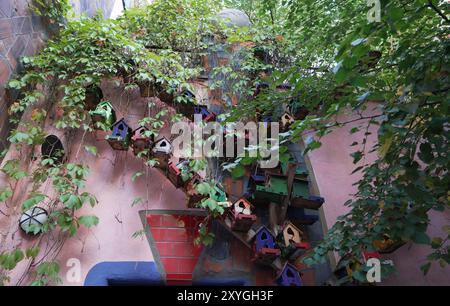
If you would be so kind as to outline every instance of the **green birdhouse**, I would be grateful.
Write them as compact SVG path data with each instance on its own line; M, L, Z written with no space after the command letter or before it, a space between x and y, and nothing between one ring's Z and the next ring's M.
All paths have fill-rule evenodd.
M214 199L218 202L226 202L227 200L227 196L224 190L219 187L220 186L216 186L218 185L214 186L213 191Z
M286 176L270 174L266 176L266 180L265 184L261 185L256 185L254 194L254 198L259 201L269 202L280 203L284 197L288 195L287 180Z
M103 101L97 106L95 110L89 112L90 115L95 129L103 129L102 126L103 126L108 129L110 129L116 120L116 116L115 111L113 107L109 101Z
M300 162L296 164L298 165L297 166L295 172L295 178L306 180L307 180L308 175L308 171L305 164ZM289 162L282 162L281 165L281 170L284 175L287 175L288 173L288 166Z

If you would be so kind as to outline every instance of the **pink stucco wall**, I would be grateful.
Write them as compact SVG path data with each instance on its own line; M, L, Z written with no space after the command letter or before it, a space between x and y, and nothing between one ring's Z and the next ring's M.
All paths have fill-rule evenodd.
M350 154L362 147L349 147L355 141L362 141L367 121L362 120L348 125L342 128L337 129L322 139L322 147L308 154L308 159L314 174L316 186L321 195L326 200L323 208L324 224L326 228L331 228L338 216L345 214L349 208L343 205L357 189L352 184L358 181L361 176L361 172L350 175L356 167L353 163ZM432 251L429 247L421 245L413 245L408 243L390 255L382 255L386 259L392 259L398 272L382 283L388 285L450 285L450 267L441 268L438 263L434 263L428 274L424 276L420 269L421 264L426 263L426 256ZM429 216L431 221L427 232L430 237L443 236L442 226L450 224L450 212L448 208L444 213L430 212ZM370 150L376 140L376 129L374 125L369 129L370 135L366 151ZM364 114L365 117L376 113L377 103L371 103ZM349 114L338 117L338 122L344 122L358 118L353 114ZM361 131L353 135L349 133L352 127L361 126ZM367 158L366 162L373 160L376 156L372 154Z

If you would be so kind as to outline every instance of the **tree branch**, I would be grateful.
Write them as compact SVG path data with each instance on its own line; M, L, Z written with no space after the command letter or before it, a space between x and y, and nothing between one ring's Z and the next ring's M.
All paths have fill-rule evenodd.
M434 5L431 0L429 0L427 6L434 10L438 15L448 23L450 23L450 21L445 14L441 12L439 8Z

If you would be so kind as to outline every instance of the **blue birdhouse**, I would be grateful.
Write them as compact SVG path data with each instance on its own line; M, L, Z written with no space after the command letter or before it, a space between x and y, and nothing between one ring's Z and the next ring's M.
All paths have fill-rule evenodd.
M132 130L125 121L123 117L122 119L113 124L112 129L112 134L108 136L107 137L106 139L113 149L118 150L128 150L129 145L131 136Z
M278 275L277 279L277 283L281 286L301 286L302 282L300 274L298 270L292 265L288 263L287 262L279 275Z
M208 110L207 106L201 105L199 105L194 107L194 115L196 115L198 114L202 116L202 120L205 122L209 122L215 120L216 116L216 114L215 113Z
M260 228L256 234L255 241L255 250L258 252L262 250L263 249L274 249L276 248L275 239L274 235L267 229L268 228L264 226Z

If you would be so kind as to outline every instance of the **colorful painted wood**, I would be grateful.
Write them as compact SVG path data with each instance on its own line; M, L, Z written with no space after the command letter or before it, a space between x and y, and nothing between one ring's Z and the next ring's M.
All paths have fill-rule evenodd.
M302 286L302 282L301 278L300 273L296 268L296 267L289 263L286 263L283 268L279 274L277 278L277 283L281 286Z
M287 213L288 219L292 222L296 224L313 225L316 221L320 220L319 219L318 215L310 215L305 213L304 208L300 208L294 207L291 204L288 208Z
M274 235L270 232L268 228L263 225L256 233L254 240L254 244L255 258L254 258L257 263L271 265L273 261L281 255L281 251L277 247Z
M150 130L147 128L143 126L136 128L132 133L131 142L131 144L133 149L134 155L144 154L146 156L150 156L150 152L153 146L154 142L154 135L149 134Z
M164 137L157 140L156 141L152 151L156 155L161 155L170 156L170 155L172 151L172 145L170 141L165 137Z
M226 202L227 200L227 195L225 191L223 189L216 185L213 189L214 191L214 195L213 193L214 199L218 202Z
M182 178L182 170L188 166L189 162L188 160L182 160L177 163L169 162L167 176L168 178L176 188L182 188L185 183Z
M252 205L248 200L244 198L241 198L234 203L233 204L233 209L235 213L247 215L251 215L252 211Z
M198 174L194 174L192 178L185 183L184 187L185 193L187 197L187 204L188 208L196 208L198 203L202 201L205 197L205 196L200 194L196 189L196 186L202 182L201 178Z
M292 244L299 244L302 242L303 232L292 223L288 221L284 224L283 230L282 232L284 245L287 247L291 245Z
M116 115L115 111L113 107L109 101L103 101L97 106L95 110L89 112L93 125L95 129L103 129L102 125L106 128L110 129L116 120Z
M246 200L245 198L241 198L234 203L233 204L230 211L228 213L227 217L229 226L233 231L244 232L248 232L256 220L257 219L256 215L252 214L252 207L251 203Z
M196 105L198 106L194 106L194 116L197 115L201 115L202 117L202 121L206 122L210 122L215 120L216 118L216 114L213 112L208 110L207 106L201 105ZM194 122L194 117L193 120Z
M155 143L152 150L153 155L158 161L158 165L157 163L156 167L165 171L169 170L168 169L168 162L172 155L172 147L171 143L167 138L163 137L159 139L155 141Z
M115 150L121 150L125 151L129 149L128 148L130 143L131 134L132 130L131 129L125 121L124 118L121 119L112 125L112 134L107 136L106 140L107 140L111 147Z
M251 228L255 222L257 218L256 215L250 214L246 214L237 212L232 209L231 209L227 215L228 221L230 225L231 230L241 232L248 232Z

